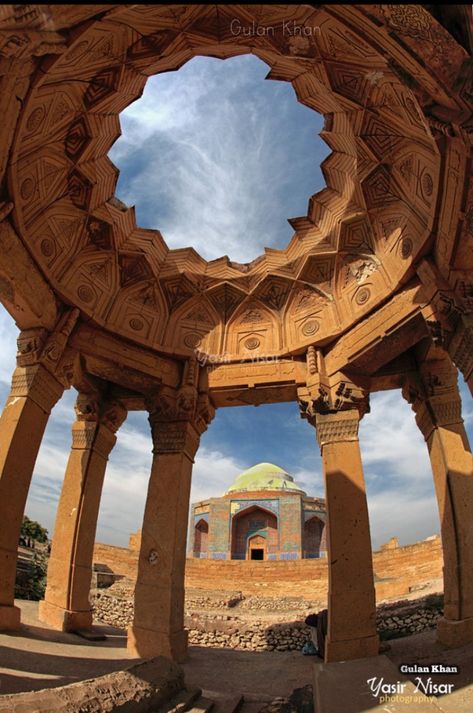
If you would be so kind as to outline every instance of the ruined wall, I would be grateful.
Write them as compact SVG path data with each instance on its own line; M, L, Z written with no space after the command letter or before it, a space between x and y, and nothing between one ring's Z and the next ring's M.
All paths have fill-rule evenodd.
M299 596L310 600L325 599L327 591L327 562L325 558L312 560L272 561L203 560L188 558L186 565L186 587L198 589L230 591L240 590L245 596L257 595L276 596ZM398 547L395 542L381 548L373 555L377 601L404 595L421 588L423 583L442 577L443 558L440 537L437 536L408 546ZM134 579L137 565L137 551L100 544L95 544L94 562L109 566L114 572Z
M125 576L131 579L135 579L138 561L138 551L139 543L136 535L130 536L131 549L98 543L94 544L93 561L94 565L102 565L111 569L113 573Z

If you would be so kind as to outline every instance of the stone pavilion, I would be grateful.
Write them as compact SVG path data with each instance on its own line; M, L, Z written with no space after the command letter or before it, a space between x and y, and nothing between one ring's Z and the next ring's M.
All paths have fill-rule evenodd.
M128 629L127 648L131 657L167 656L178 662L187 656L187 632L184 625L184 581L192 470L202 434L211 426L216 409L294 401L316 437L322 458L328 528L328 628L325 651L326 663L379 655L368 504L358 432L372 393L392 389L411 404L430 459L440 521L444 564L444 611L436 629L440 644L453 648L473 641L473 459L463 421L458 383L460 374L473 392L473 118L472 27L467 5L344 5L0 5L0 299L19 329L17 361L0 424L0 630L20 630L20 612L14 601L18 539L35 463L52 408L69 387L77 391L75 414L71 413L71 447L57 512L41 620L55 628L72 631L91 626L93 614L89 598L94 540L107 461L129 411L146 411L150 421L149 446L153 456L144 511L132 623ZM252 263L240 264L226 255L207 262L191 245L171 250L160 230L138 226L134 210L115 197L118 171L107 155L120 133L119 113L141 95L149 76L178 69L195 56L226 58L252 53L268 65L267 79L290 82L300 102L326 117L322 137L332 151L321 166L326 186L307 197L307 210L288 221L295 232L284 250L269 246ZM275 28L265 36L232 34L234 24ZM284 32L288 22L303 28L297 37Z

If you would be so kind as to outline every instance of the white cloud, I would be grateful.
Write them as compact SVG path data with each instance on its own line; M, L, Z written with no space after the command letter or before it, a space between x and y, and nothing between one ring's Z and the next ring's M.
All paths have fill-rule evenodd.
M14 321L7 311L0 305L0 343L1 347L0 354L0 383L10 386L12 373L16 364L16 342L19 332Z
M397 537L401 545L410 544L424 539L429 536L440 532L440 526L436 500L434 495L419 498L414 491L387 488L381 492L368 497L368 506L373 549L378 549L381 544L385 543L392 537Z
M191 501L196 502L203 499L222 495L234 481L238 474L247 468L248 465L238 460L235 456L223 453L217 450L213 450L206 447L201 447L197 453L195 463L193 470L193 481L191 493Z
M232 260L249 261L262 253L265 246L284 247L293 233L285 220L305 212L309 196L323 185L317 162L317 146L326 155L329 151L321 141L316 142L316 130L322 124L319 116L298 104L290 84L271 82L271 88L278 99L278 111L265 103L264 95L254 89L255 76L262 83L268 68L254 57L244 56L224 62L215 59L198 58L188 63L176 74L164 74L150 79L141 98L121 114L122 135L110 152L111 159L121 168L122 176L117 192L126 203L135 204L139 224L160 229L170 247L192 246L209 260L227 253ZM291 150L300 139L301 127L287 116L290 104L306 116L305 131L312 120L313 160L305 153L292 160ZM310 173L312 177L311 190L301 197L294 184L302 175L307 182ZM297 212L286 215L281 204L292 194L297 202Z

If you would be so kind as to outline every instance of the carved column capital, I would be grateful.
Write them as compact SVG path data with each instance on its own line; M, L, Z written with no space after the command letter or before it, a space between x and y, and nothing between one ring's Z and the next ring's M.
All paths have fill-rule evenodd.
M153 453L174 453L185 452L192 460L198 447L201 435L205 431L215 414L215 410L206 392L198 392L197 388L189 384L185 384L177 389L163 387L157 392L146 396L145 403L149 413L149 419L153 441Z
M321 379L317 383L313 380L309 387L298 388L298 400L301 417L306 419L314 426L318 428L319 416L331 416L335 417L340 414L347 413L352 414L351 418L358 422L369 410L369 392L367 384L362 385L354 383L343 374L337 374L329 380ZM344 416L341 420L349 421Z
M118 400L102 400L99 394L91 394L79 393L75 404L76 420L72 427L72 448L85 450L92 449L107 459L116 441L115 433L126 418L127 410Z
M446 352L444 358L427 361L420 365L416 376L410 376L405 382L402 389L403 396L411 405L415 415L417 425L427 441L435 427L452 425L464 423L461 414L461 400L457 385L458 373Z
M89 450L92 448L97 430L98 425L96 421L86 421L78 420L72 424L72 448L79 450Z
M13 399L17 397L27 397L31 399L47 413L49 413L62 395L64 388L52 374L40 364L29 366L18 367L13 371L11 390L9 399Z
M317 437L318 442L321 449L325 445L332 443L348 441L358 441L358 435L360 416L357 409L348 410L323 414L316 414L315 421Z

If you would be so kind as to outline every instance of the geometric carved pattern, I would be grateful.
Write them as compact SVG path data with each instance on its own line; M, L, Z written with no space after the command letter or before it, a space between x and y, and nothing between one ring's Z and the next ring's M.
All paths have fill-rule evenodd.
M88 209L92 190L92 184L79 170L75 169L69 174L68 181L68 193L74 206L81 209L86 210Z
M236 308L243 300L245 297L245 293L238 290L229 283L226 282L207 293L209 299L224 321L227 322L230 316Z
M90 243L101 250L111 250L113 246L112 235L112 226L108 223L95 217L89 217L87 224L87 234Z
M65 153L70 159L75 161L83 152L90 142L91 138L90 131L86 119L83 117L78 117L71 125L66 136L65 143Z
M127 58L131 60L150 58L156 57L162 54L166 47L168 47L178 35L179 33L173 30L162 30L142 37L128 49Z
M194 295L195 291L193 283L184 275L180 275L166 280L163 284L165 296L169 306L170 311L174 310Z
M147 259L142 255L135 255L119 254L120 278L120 285L123 287L145 280L152 279L153 273Z
M377 208L381 208L387 204L398 200L398 196L393 192L392 181L388 169L382 165L378 167L363 181L362 186L366 202L368 209Z
M452 81L437 82L436 75L459 74L458 47L453 38L447 56L448 33L429 33L429 41L441 36L443 46L409 48L418 35L409 29L417 16L432 27L437 23L427 12L387 6L330 11L309 6L236 6L230 11L212 6L129 5L119 10L90 5L83 24L79 10L64 9L64 35L80 24L80 32L61 46L61 54L55 61L32 67L29 92L24 99L10 154L16 162L8 168L17 229L46 276L71 305L78 298L82 312L105 326L109 317L114 329L135 337L138 343L179 350L195 333L208 349L210 336L232 346L233 357L258 349L298 354L308 341L329 344L400 286L432 234L435 211L440 217L438 235L456 235L460 198L452 211L442 204L441 159L459 177L455 193L462 194L463 125L469 113ZM169 250L160 232L136 228L134 212L113 197L117 172L105 155L118 134L118 112L140 95L146 76L177 69L197 53L224 58L247 52L263 53L273 78L292 82L299 101L327 116L322 137L333 152L322 168L327 187L308 198L307 214L290 221L295 233L285 250L269 249L254 262L244 265L225 259L206 261L191 250ZM450 135L458 159L446 157L447 148L431 136L425 107L446 125L462 127ZM454 298L465 310L472 305L471 280L462 257ZM278 24L275 36L234 36L228 28L235 16L242 27ZM29 16L26 12L17 40L4 50L13 57L23 56L34 40L27 35ZM313 36L289 36L282 28L307 23L308 28L320 21L323 30ZM185 314L200 328L172 329ZM390 42L375 28L389 24ZM383 260L383 275L370 282L370 274L379 269ZM470 223L473 204L467 202L465 226ZM215 308L200 320L198 307ZM59 223L74 226L67 236ZM401 25L405 28L401 41L395 35ZM178 310L171 322L163 298L170 311ZM295 316L288 328L281 322Z
M111 95L117 90L120 76L120 66L104 69L92 78L84 95L84 104L88 110L105 98Z
M335 264L334 255L318 255L309 257L298 279L309 282L315 285L323 284L329 288L332 280Z
M348 64L337 64L327 62L326 65L329 75L332 88L338 93L359 103L363 104L366 100L366 90L367 84L366 71L353 67Z
M257 288L256 295L262 302L272 309L278 311L284 306L291 287L291 282L275 277L268 280Z
M371 225L365 218L357 218L349 222L342 223L340 235L339 247L339 251L360 250L363 252L373 252L374 246Z
M365 119L362 130L361 135L364 141L375 155L382 160L395 151L403 140L402 136L383 120L370 112L365 113Z

